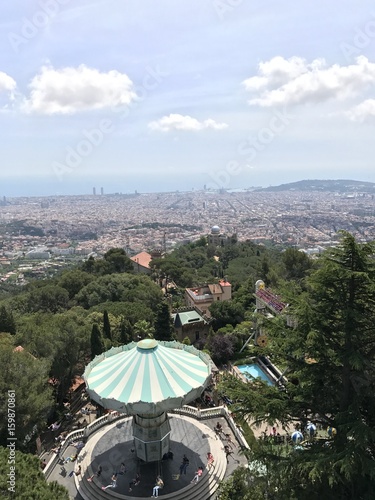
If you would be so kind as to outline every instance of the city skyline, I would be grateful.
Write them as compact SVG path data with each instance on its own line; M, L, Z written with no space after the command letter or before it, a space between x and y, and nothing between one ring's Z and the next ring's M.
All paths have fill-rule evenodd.
M348 1L316 2L307 6L288 1L282 5L273 0L265 4L259 1L223 0L176 2L161 0L157 5L149 0L120 2L113 0L43 0L27 4L17 0L2 7L2 41L4 49L0 56L0 129L3 140L0 194L8 197L77 194L90 194L94 186L109 193L184 191L194 189L243 188L281 184L306 179L352 179L375 182L375 174L372 167L375 114L374 86L375 82L375 11L369 0L362 1L360 9Z

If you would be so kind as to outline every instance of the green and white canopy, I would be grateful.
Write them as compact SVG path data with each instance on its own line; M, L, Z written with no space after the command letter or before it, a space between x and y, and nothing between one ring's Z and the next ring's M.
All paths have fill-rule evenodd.
M137 343L133 343L112 349L98 356L87 366L83 376L86 383L89 396L104 407L129 414L153 414L178 408L199 397L210 381L211 371L213 365L210 357L193 347L176 342L158 342L153 339L146 339Z

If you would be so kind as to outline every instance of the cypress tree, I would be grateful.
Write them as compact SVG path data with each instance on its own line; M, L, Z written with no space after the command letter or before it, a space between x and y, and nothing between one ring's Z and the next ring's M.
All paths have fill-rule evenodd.
M166 302L162 302L158 307L156 316L155 325L155 329L154 338L157 340L167 340L165 341L173 340L173 326L171 317L168 305Z
M91 359L94 359L95 356L100 354L104 352L104 345L101 333L97 324L93 324L91 335Z
M130 323L127 319L123 319L121 322L120 327L120 342L123 344L127 344L133 341L133 329Z
M110 340L112 340L111 329L109 318L107 310L104 310L103 317L103 333L106 338Z

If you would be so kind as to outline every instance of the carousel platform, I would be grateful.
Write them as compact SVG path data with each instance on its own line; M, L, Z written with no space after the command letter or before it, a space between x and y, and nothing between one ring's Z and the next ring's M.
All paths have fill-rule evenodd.
M55 480L69 488L71 499L98 500L119 499L130 500L150 498L157 475L163 477L164 487L159 492L159 498L179 500L198 500L213 499L220 482L240 464L246 464L246 458L239 453L239 447L234 447L234 456L229 458L229 465L223 449L224 444L212 429L219 420L226 432L230 432L226 419L221 417L211 420L199 421L193 418L172 414L170 418L171 429L170 450L173 454L173 459L167 459L159 462L145 463L135 457L131 424L131 418L121 419L105 426L92 435L80 453L76 464L56 465L48 480ZM110 485L113 474L120 471L121 462L125 464L126 472L117 475L116 487L104 490L101 488ZM215 456L215 467L208 470L206 466L206 457L208 450ZM180 465L184 454L189 458L189 465L185 474L180 475ZM197 484L190 484L199 465L205 469ZM129 492L129 485L138 472L141 476L141 482ZM82 472L80 476L69 477L69 472L80 464ZM99 478L94 476L91 482L87 480L98 471L99 464L102 468L102 473ZM75 448L69 449L64 453L67 457Z

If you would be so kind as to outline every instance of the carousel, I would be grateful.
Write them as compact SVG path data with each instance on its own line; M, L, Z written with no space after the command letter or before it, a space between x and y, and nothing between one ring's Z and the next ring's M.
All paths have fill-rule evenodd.
M87 367L83 375L90 398L106 409L113 410L133 417L132 428L135 450L137 457L147 463L161 460L169 450L171 429L167 412L181 407L198 398L211 382L212 361L209 356L193 347L176 342L157 341L153 339L144 339L137 343L132 343L114 348L96 357Z

